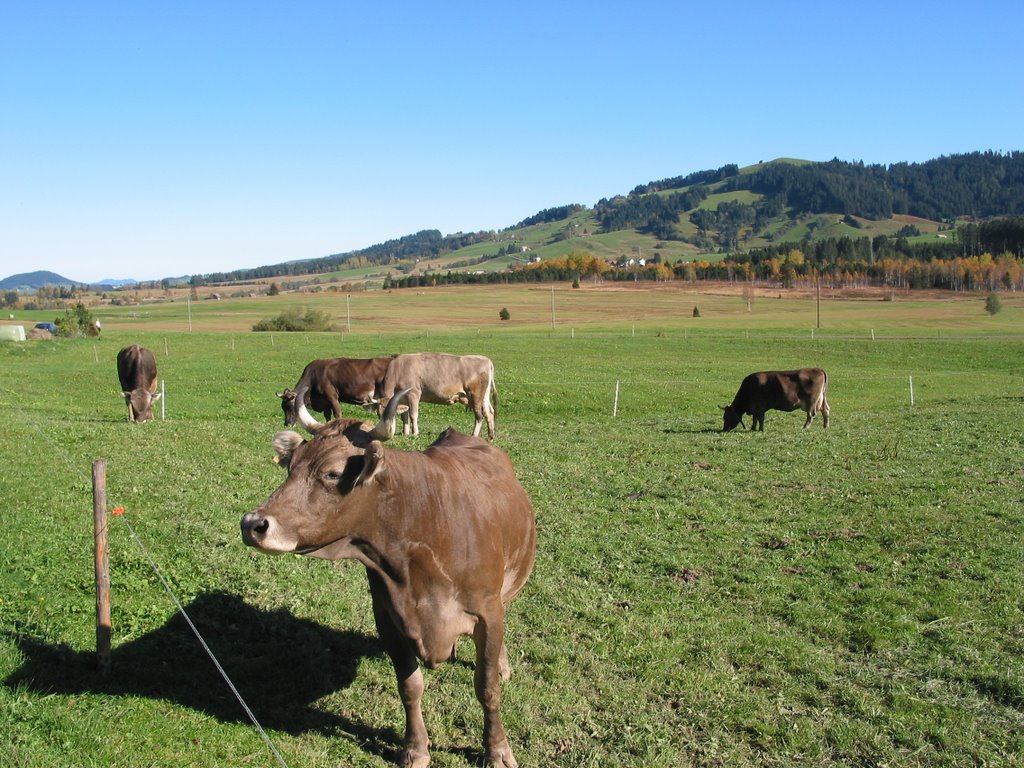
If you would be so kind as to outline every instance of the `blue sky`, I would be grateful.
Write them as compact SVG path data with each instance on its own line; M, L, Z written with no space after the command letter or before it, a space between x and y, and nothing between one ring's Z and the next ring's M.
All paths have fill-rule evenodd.
M350 251L427 228L450 232L501 229L545 208L572 203L590 205L648 181L732 163L744 165L780 157L890 164L974 150L1024 150L1024 61L1019 48L1024 2L947 3L561 2L472 3L234 2L41 2L0 3L0 276L46 268L75 280L148 279L235 269Z

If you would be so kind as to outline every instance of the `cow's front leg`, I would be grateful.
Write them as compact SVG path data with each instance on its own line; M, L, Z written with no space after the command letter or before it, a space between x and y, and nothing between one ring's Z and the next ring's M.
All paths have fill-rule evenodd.
M511 749L500 717L501 681L503 673L509 670L503 642L503 612L500 608L496 617L480 619L474 629L474 639L476 650L475 690L484 712L484 735L483 742L486 765L496 768L519 768Z
M414 436L419 435L418 420L418 411L419 399L409 399L409 409L408 414L411 424L411 434Z
M430 762L429 749L430 744L421 708L424 680L413 647L407 638L403 636L394 623L386 608L386 588L374 574L368 573L370 583L375 623L384 649L392 661L396 675L400 697L405 711L406 721L403 752L399 764L404 768L427 768Z
M410 393L406 397L407 409L402 413L403 435L407 436L413 433L414 419L414 413L418 406L411 395Z
M331 415L326 417L328 421L332 418L336 419L340 419L342 416L341 404L337 394L327 393L327 396L330 403L330 407Z

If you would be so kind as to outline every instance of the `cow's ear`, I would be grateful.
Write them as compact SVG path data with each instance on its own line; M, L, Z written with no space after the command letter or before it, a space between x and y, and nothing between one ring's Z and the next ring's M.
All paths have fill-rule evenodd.
M380 441L374 440L369 445L363 455L363 468L356 480L355 486L370 482L381 472L384 467L384 447Z
M294 451L303 441L302 436L293 431L283 431L276 434L273 441L273 447L276 455L274 461L286 469L288 468Z

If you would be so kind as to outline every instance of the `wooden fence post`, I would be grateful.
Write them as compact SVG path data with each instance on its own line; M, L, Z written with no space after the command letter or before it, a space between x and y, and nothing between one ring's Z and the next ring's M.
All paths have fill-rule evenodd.
M96 603L96 639L97 661L100 672L105 675L110 669L111 631L110 588L106 480L106 459L95 459L92 468L94 515Z

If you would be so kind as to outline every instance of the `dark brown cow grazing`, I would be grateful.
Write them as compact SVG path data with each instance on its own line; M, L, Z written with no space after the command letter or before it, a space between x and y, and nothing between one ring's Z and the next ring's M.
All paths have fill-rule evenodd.
M476 647L475 690L484 712L484 751L488 765L511 768L517 765L500 718L501 681L510 675L504 640L505 608L524 586L534 564L536 532L533 510L506 454L483 440L448 429L424 452L387 449L381 443L393 436L399 393L393 398L376 426L353 419L339 419L320 426L300 402L299 421L315 435L308 442L294 432L279 432L273 443L280 463L288 469L287 479L261 506L241 519L243 542L266 552L302 554L332 560L351 557L366 567L375 621L383 646L393 662L406 715L405 745L400 765L421 768L429 764L429 741L420 705L424 684L417 657L432 668L453 656L458 637L471 633Z
M117 356L118 375L123 395L128 407L128 421L143 422L153 419L152 405L162 396L157 392L157 369L155 357L150 350L137 344L133 344L120 350Z
M797 370L760 372L753 373L744 378L731 405L724 407L723 431L728 431L742 424L743 414L752 414L751 431L764 429L764 416L766 411L774 409L789 412L801 408L807 415L804 428L808 427L819 410L822 414L823 427L828 428L830 410L826 397L828 380L826 372L818 367Z
M325 419L341 418L341 403L363 406L377 404L384 375L393 356L381 356L368 359L338 358L313 360L305 367L294 390L286 389L278 394L284 414L284 426L291 426L298 423L298 409L296 404L300 393L304 393L304 401L312 410L321 413Z
M389 366L382 387L379 408L382 412L395 391L408 389L408 411L402 414L404 434L418 435L418 403L448 404L461 403L473 411L475 419L473 435L479 436L482 424L486 420L489 439L495 438L495 405L497 394L494 378L494 366L490 359L481 355L468 355L460 356L437 353L410 353L396 356Z

